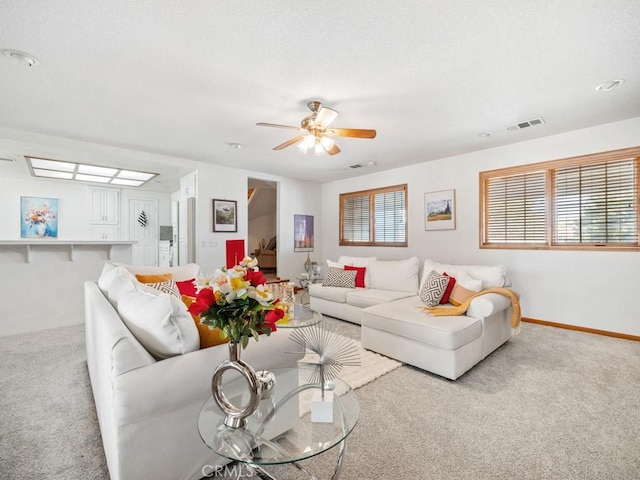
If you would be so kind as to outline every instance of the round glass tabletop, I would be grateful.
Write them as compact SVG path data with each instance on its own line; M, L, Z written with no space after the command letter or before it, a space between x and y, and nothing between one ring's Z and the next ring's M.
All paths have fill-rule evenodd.
M272 396L262 400L256 412L248 418L246 427L232 428L223 425L223 416L213 397L209 397L201 410L198 420L199 433L205 444L216 453L231 460L244 462L253 465L270 465L296 462L322 453L343 442L356 425L361 411L357 396L347 384L338 379L333 380L323 399L320 385L300 383L297 368L273 370L277 380ZM245 381L240 383L237 395L242 396L242 388L247 389Z
M293 306L293 316L289 315L283 319L279 320L276 324L278 328L298 328L313 325L319 323L322 319L322 314L302 304L296 303Z

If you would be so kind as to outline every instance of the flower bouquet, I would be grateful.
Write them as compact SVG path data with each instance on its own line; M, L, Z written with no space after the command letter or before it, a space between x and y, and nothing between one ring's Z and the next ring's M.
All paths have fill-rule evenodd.
M256 259L245 257L239 264L230 269L219 269L210 275L201 276L196 279L196 298L189 308L189 312L200 317L200 322L212 328L220 328L229 338L230 343L240 344L246 350L251 335L257 342L260 334L270 335L276 328L276 322L284 317L285 313L273 296L267 285L264 275L258 268Z

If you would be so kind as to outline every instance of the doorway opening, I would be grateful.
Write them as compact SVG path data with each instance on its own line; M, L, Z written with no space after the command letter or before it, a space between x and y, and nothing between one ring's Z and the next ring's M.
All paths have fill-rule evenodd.
M248 241L247 250L249 255L258 259L258 265L269 281L278 277L277 266L278 262L277 249L277 229L278 223L277 212L278 182L259 179L248 178Z

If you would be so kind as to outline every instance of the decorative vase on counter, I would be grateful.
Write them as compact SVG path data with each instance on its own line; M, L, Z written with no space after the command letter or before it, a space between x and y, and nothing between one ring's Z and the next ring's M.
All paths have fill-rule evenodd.
M311 273L312 261L311 261L309 253L308 252L307 258L304 264L305 268L305 271L309 274Z
M224 361L215 368L213 375L211 387L214 399L225 415L224 424L229 427L236 428L240 428L246 426L246 418L253 414L258 407L261 399L262 389L261 383L255 370L240 358L241 347L239 343L229 342L229 359ZM248 384L250 398L244 407L237 407L230 402L225 395L222 389L222 380L223 374L228 370L234 370L244 377Z

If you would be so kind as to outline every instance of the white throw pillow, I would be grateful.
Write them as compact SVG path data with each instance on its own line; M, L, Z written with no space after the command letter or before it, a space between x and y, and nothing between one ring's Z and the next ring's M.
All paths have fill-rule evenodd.
M109 262L105 262L100 276L98 280L98 285L102 292L106 295L110 286L116 275L117 265Z
M370 263L367 270L370 271L371 279L370 288L393 291L399 291L417 293L419 284L418 279L419 265L419 261L417 257L411 257L408 259L393 261L383 261L377 260Z
M166 358L198 350L200 345L199 333L192 317L188 312L184 303L173 295L162 293L154 289L137 284L134 290L123 292L118 301L118 311L125 324L147 351L157 358Z
M123 293L134 290L137 283L138 283L134 276L121 266L115 268L113 274L113 278L109 284L108 289L106 294L108 299L113 306L116 307L119 299Z
M433 270L441 274L445 272L449 275L455 277L457 282L459 281L458 276L464 282L466 278L467 284L461 283L465 287L475 291L493 287L502 287L507 285L506 269L504 265L487 266L475 265L462 265L442 264L428 259L424 261L423 272L423 278L421 283L421 287L429 272ZM475 288L479 280L481 284L480 288ZM476 282L469 282L469 277Z
M338 263L339 262L334 262L330 260L327 259L326 261L328 269L329 268L333 268L344 269L344 264Z
M342 255L338 259L338 263L344 265L360 267L365 267L365 279L364 277L365 288L371 288L371 277L369 269L369 265L377 260L377 257L358 257Z

